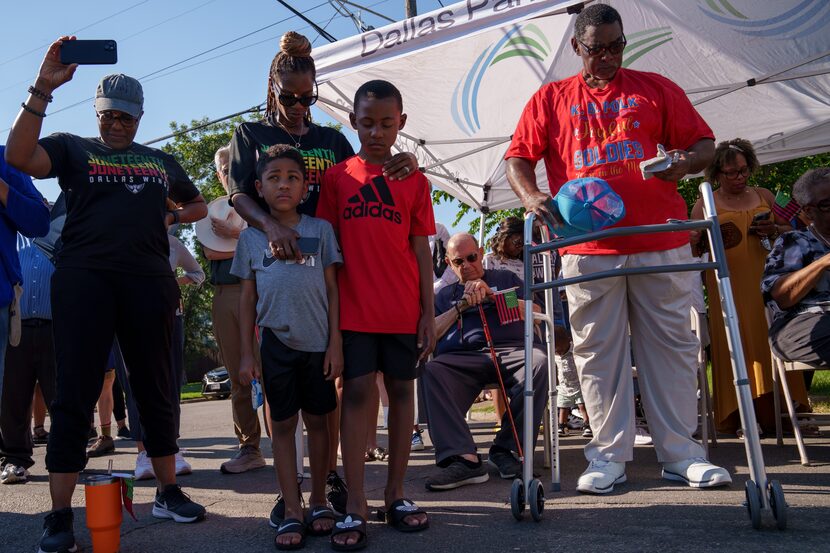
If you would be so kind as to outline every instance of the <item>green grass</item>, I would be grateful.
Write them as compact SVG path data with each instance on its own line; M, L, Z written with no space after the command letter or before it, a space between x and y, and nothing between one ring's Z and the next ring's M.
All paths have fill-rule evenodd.
M815 371L810 391L810 396L814 412L819 413L830 413L830 371L825 370L823 371Z
M181 391L181 400L187 400L200 398L202 397L201 390L201 382L193 382L183 385Z

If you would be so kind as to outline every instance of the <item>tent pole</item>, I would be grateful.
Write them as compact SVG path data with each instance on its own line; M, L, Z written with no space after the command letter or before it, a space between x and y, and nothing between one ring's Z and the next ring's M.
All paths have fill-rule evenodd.
M479 246L482 247L484 246L485 228L485 213L481 212L479 223Z

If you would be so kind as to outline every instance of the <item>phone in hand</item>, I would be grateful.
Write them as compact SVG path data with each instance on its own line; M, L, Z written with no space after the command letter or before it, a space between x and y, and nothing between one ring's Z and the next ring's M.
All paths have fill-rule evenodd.
M94 65L113 64L117 63L117 45L116 40L67 40L62 43L60 49L60 59L61 63L67 65L71 64Z
M769 217L771 213L770 211L766 211L764 212L758 213L753 216L752 221L752 225L756 225L757 224L763 220L767 220Z

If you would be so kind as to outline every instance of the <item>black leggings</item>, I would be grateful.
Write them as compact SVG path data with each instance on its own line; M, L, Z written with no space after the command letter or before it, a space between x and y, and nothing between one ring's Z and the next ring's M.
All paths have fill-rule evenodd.
M140 421L145 430L145 447L149 457L167 456L177 452L174 412L169 396L170 380L170 355L172 328L180 291L173 276L138 276L126 273L66 268L58 268L53 275L51 295L57 367L56 393L51 412L50 439L47 448L46 464L48 472L63 473L79 472L85 467L89 421L103 384L104 368L116 333L126 362L130 368L129 383L138 405Z

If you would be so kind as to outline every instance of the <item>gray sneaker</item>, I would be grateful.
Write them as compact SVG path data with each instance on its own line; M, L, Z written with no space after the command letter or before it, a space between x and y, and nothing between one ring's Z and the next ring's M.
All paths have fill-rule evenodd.
M2 471L0 471L0 483L5 484L25 483L29 475L29 471L22 466L16 465L12 463L7 463L2 467Z
M473 468L461 461L455 461L445 468L440 468L432 475L427 479L425 485L427 490L434 491L440 491L454 489L466 485L486 482L489 478L489 474L483 463L479 463L478 467Z
M220 471L225 474L236 474L259 468L266 466L266 462L259 449L253 446L245 445L240 448L233 458L227 461L220 466Z

